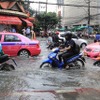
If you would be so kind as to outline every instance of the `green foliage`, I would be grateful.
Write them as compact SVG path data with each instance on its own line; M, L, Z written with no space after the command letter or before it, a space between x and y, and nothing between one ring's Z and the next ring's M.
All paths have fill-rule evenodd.
M47 12L49 13L43 12L45 13L40 13L36 15L36 19L38 20L38 23L40 27L41 28L45 31L49 30L50 29L55 28L59 21L59 17L55 14L57 13L51 12Z

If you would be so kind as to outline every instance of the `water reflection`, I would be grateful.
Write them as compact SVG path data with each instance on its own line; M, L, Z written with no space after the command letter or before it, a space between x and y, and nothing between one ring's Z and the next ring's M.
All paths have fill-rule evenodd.
M17 67L16 65L16 70L9 72L0 72L0 98L3 98L0 100L6 100L7 96L13 93L21 91L41 90L53 90L65 88L70 87L88 87L100 88L100 68L96 67L98 68L92 66L91 60L87 59L88 63L86 63L86 68L84 69L73 69L69 70L49 69L51 70L44 69L40 69L39 66L41 64L42 60L46 58L48 55L50 51L50 50L47 49L45 43L45 39L42 39L40 43L42 50L41 54L40 55L36 57L32 57L25 59L17 57L15 58L18 65ZM78 94L76 93L72 96L69 94L63 94L63 97L67 97L66 96L70 99L67 100L73 100L72 98L75 98L77 100ZM16 97L10 97L10 95L8 100L20 100L18 99L13 99ZM22 95L19 96L15 98L24 98L24 96L20 96ZM26 98L31 98L32 97L28 97ZM11 60L10 63L12 63ZM28 99L30 100L32 99Z

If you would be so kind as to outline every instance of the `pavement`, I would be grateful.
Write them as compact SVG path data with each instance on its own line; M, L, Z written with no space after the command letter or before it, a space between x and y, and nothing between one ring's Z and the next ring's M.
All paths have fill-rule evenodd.
M64 97L59 99L63 100L100 100L100 89L98 90L99 89L89 88L75 88L71 89L73 88L69 88L66 90L60 90L55 92L59 95L61 96L59 97Z
M30 91L25 90L21 91L21 89L19 92L19 90L15 92L7 94L8 93L0 93L0 100L10 100L14 100L14 98L12 99L10 98L11 99L6 99L2 99L1 96L4 97L2 96L6 97L7 96L9 98L11 95L11 97L15 97L19 99L15 99L18 100L100 100L100 89L89 88L73 87L67 87L63 89L51 90L28 90Z

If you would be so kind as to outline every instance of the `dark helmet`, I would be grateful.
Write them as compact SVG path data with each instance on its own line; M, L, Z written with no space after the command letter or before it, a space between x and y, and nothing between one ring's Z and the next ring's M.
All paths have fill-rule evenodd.
M70 32L66 32L65 35L66 40L71 40L72 36L72 33Z

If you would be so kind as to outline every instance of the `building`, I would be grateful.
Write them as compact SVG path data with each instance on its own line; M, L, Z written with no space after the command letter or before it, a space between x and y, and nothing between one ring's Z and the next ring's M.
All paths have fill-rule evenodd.
M100 6L100 0L64 0L64 4L69 4L69 6L63 6L63 10L62 21L62 25L64 26L68 26L70 27L74 25L75 26L84 25L88 25L88 24L92 26L99 25L100 23L100 17L99 19L100 10L96 7L99 6ZM95 6L95 8L91 7L89 6ZM80 6L77 5L82 5Z
M32 9L36 10L37 12L57 12L57 6L56 5L53 5L49 3L54 3L54 4L57 3L57 0L34 0L33 3L32 2L30 4L31 7L32 7ZM30 0L31 1L31 0Z
M64 0L57 0L57 4L60 4L56 6L58 7L57 8L58 16L63 16L63 8L62 4L64 4Z
M6 29L8 31L10 31L13 26L16 30L20 31L19 30L23 27L21 26L31 26L29 27L33 26L32 22L29 21L29 17L30 17L28 13L27 13L22 5L23 1L22 0L18 1L13 0L9 1L10 0L5 0L3 1L4 0L0 1L0 31L2 31Z

